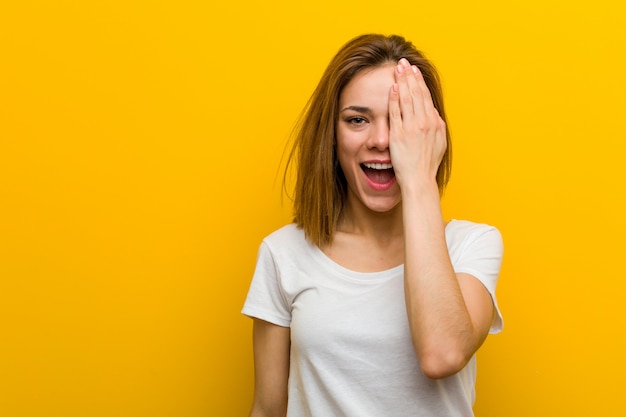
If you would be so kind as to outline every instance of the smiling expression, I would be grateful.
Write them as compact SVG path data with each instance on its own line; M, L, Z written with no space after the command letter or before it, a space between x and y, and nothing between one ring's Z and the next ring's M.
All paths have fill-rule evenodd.
M345 86L339 98L339 114L336 134L337 140L337 156L348 185L348 205L361 204L373 211L386 212L396 207L401 200L400 190L393 169L389 149L389 92L395 81L394 74L395 66L390 64L365 70L358 74Z

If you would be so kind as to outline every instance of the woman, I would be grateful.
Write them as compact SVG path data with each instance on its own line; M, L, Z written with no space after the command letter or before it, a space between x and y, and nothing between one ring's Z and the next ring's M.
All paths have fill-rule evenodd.
M255 395L251 416L379 417L412 416L471 416L474 398L475 354L489 332L499 332L502 323L495 298L495 287L501 262L502 248L500 233L493 227L459 220L443 221L439 198L449 178L451 158L449 133L446 125L440 83L435 69L411 43L398 36L362 35L344 45L330 63L303 114L290 160L298 162L294 204L294 222L265 238L260 248L257 265L243 313L254 318Z

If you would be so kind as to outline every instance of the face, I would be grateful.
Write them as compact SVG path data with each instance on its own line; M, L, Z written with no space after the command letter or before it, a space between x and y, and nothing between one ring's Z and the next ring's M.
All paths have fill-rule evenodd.
M337 139L337 156L348 183L348 205L360 204L375 212L386 212L396 207L401 202L401 196L391 163L389 148L389 120L388 107L390 90L394 82L394 65L386 65L361 72L350 81L339 95L339 114L336 135Z

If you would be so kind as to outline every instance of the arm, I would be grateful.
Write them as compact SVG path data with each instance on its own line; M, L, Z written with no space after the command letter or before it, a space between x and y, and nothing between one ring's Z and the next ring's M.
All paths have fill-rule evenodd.
M439 192L436 181L436 173L446 148L445 125L434 106L428 90L419 71L402 59L396 70L396 83L390 93L390 147L393 166L401 189L405 240L405 292L408 317L414 346L424 374L431 378L444 378L461 370L484 341L494 317L495 310L489 293L477 279L468 274L455 274L449 257L445 236L445 223L442 217Z
M405 233L405 289L407 309L414 345L419 356L422 369L426 376L433 378L447 377L462 369L486 338L495 313L491 296L481 282L469 274L455 274L450 261L445 240L445 226L438 203L439 195L436 186L429 199L427 192L407 199L403 201ZM408 213L420 213L412 216Z
M289 371L290 351L290 328L283 327L258 319L254 319L253 332L255 375L255 382L254 399L250 417L285 417L287 409L287 384Z

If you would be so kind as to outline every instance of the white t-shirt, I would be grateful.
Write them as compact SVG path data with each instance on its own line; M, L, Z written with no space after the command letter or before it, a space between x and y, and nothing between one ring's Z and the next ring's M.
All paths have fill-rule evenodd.
M402 265L381 272L363 273L346 269L330 259L316 246L307 241L302 230L291 223L265 238L259 249L256 269L242 313L291 329L290 372L288 386L288 417L364 417L473 416L474 388L476 367L474 358L458 373L445 379L431 380L422 374L412 343L405 303ZM500 234L494 227L465 221L453 220L446 227L446 238L450 256L455 272L469 273L481 281L492 296L497 314L489 333L497 333L503 327L495 296L495 290L502 257L502 242Z

